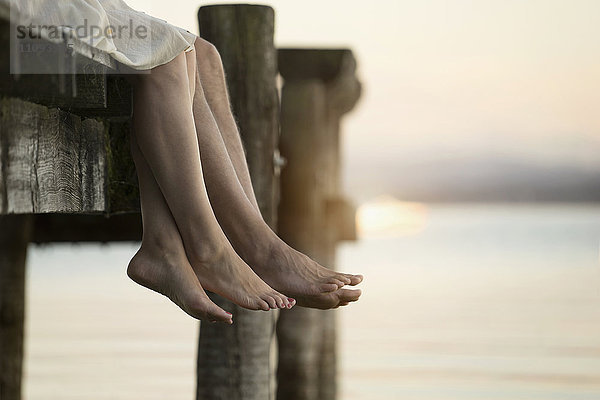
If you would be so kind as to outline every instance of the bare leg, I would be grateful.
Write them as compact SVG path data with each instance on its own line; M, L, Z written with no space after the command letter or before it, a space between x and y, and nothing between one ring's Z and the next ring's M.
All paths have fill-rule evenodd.
M265 284L237 255L227 240L215 218L204 187L197 137L192 117L190 96L181 94L193 94L189 86L188 65L189 61L183 53L171 62L153 69L151 74L137 76L134 85L134 102L133 131L143 157L147 162L173 216L182 239L186 253L204 287L229 299L240 306L251 309L264 309L290 306L288 299ZM211 129L199 126L200 130Z
M155 182L149 167L143 157L135 140L135 136L131 135L131 150L136 166L139 181L143 226L143 235L141 247L129 264L128 274L135 282L165 295L191 316L199 319L232 323L232 315L226 312L212 302L205 293L189 263L177 228L163 196Z
M211 43L199 38L196 42L198 60L197 64L199 76L205 97L219 130L226 148L228 157L247 197L257 211L260 211L253 189L249 171L247 165L245 153L235 119L231 111L229 95L227 90L223 66L219 54ZM205 54L209 56L204 58Z
M200 80L197 84L193 107L195 121L197 126L202 126L213 118L221 131L205 131L198 139L203 156L202 163L205 169L205 181L214 211L221 226L238 253L267 284L297 299L299 305L320 308L331 308L359 299L360 290L339 289L346 284L355 285L362 281L362 276L338 273L322 267L311 259L289 247L277 237L260 216L252 190L245 159L236 125L230 110L221 61L216 49L209 43L199 38L196 43L199 76Z

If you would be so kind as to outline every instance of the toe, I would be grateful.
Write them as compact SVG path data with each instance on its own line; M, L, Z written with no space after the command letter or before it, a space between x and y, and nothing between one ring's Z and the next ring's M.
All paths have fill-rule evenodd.
M335 291L339 289L339 287L337 284L333 283L324 283L326 284L322 284L320 288L321 288L321 292L326 293Z
M332 278L331 280L330 278L330 283L337 285L337 288L340 288L344 286L345 284L346 283L336 278Z
M346 306L350 303L348 302L342 302L338 303L335 307L334 305L333 309L336 309L340 307Z
M266 301L271 309L275 309L278 308L277 302L276 301L273 297L269 295L266 295L262 297L264 301Z
M292 298L287 298L288 302L288 308L290 309L296 304L296 300Z
M263 300L259 300L258 302L257 300L257 309L265 311L269 311L271 308L267 301Z
M350 285L352 282L351 278L346 274L340 274L335 277L335 278L342 282L346 285Z
M292 303L292 299L284 295L283 296L283 308L291 308L293 304Z
M276 301L278 308L282 308L282 309L287 307L287 298L284 296L276 292L273 295Z
M210 322L224 322L228 323L232 319L232 315L215 304L206 296L199 296L197 300L188 304L187 305L188 314L198 319Z
M339 292L338 297L340 301L340 303L357 301L359 298L361 294L361 290L359 289L340 289Z
M350 285L354 286L362 282L363 280L363 276L361 275L351 275L347 274L347 276L351 281Z
M211 321L221 322L229 324L233 324L233 319L232 314L219 308L219 310L216 310L209 312L208 316Z

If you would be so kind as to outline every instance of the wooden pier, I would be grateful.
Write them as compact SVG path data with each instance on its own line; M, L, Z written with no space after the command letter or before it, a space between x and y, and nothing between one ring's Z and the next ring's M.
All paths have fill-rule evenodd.
M21 399L26 254L28 243L140 241L141 235L138 188L129 143L132 90L123 77L114 74L115 63L104 54L79 51L72 56L73 73L68 75L11 75L9 23L0 18L0 121L0 400ZM354 238L354 211L342 197L339 182L339 121L354 105L361 91L355 76L355 62L350 50L276 50L273 43L274 12L270 7L243 5L203 6L199 13L201 35L216 45L224 61L234 114L238 121L255 190L264 218L292 245L332 267L336 242ZM276 313L251 312L236 307L234 326L204 325L200 331L198 359L198 399L335 399L335 324L332 312L297 308ZM285 79L281 107L278 100L277 72ZM278 152L281 137L281 152L287 160L287 167ZM210 295L220 305L226 300ZM278 336L278 352L275 346L275 331ZM304 340L316 334L319 340Z

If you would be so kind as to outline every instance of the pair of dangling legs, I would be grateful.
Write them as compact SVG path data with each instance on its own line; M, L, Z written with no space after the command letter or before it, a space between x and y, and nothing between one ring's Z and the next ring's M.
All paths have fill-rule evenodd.
M128 273L133 280L168 297L188 314L200 319L232 323L231 315L212 303L202 288L217 293L242 307L255 310L292 307L296 302L302 306L326 309L341 306L358 299L361 291L346 289L344 285L356 285L362 280L362 276L338 273L325 268L288 246L274 234L261 217L252 188L243 149L229 103L221 60L214 46L199 38L193 51L183 53L170 62L155 68L148 74L140 74L131 78L134 89L134 105L131 147L139 180L143 226L142 246L130 263Z

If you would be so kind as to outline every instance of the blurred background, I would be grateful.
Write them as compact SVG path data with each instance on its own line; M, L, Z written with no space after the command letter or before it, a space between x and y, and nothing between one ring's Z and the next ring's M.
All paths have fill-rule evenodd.
M276 10L276 44L281 47L352 48L365 90L358 106L346 117L342 128L345 190L358 206L359 241L338 248L339 268L365 274L361 301L339 311L340 400L417 399L600 399L600 205L600 121L597 110L600 94L600 3L595 0L454 0L370 1L339 0L294 2L281 0L263 2ZM197 324L167 301L127 280L125 266L137 249L134 245L117 244L108 246L60 245L30 248L25 393L27 399L188 399L193 398ZM203 3L187 0L128 0L129 5L197 33L196 10Z

